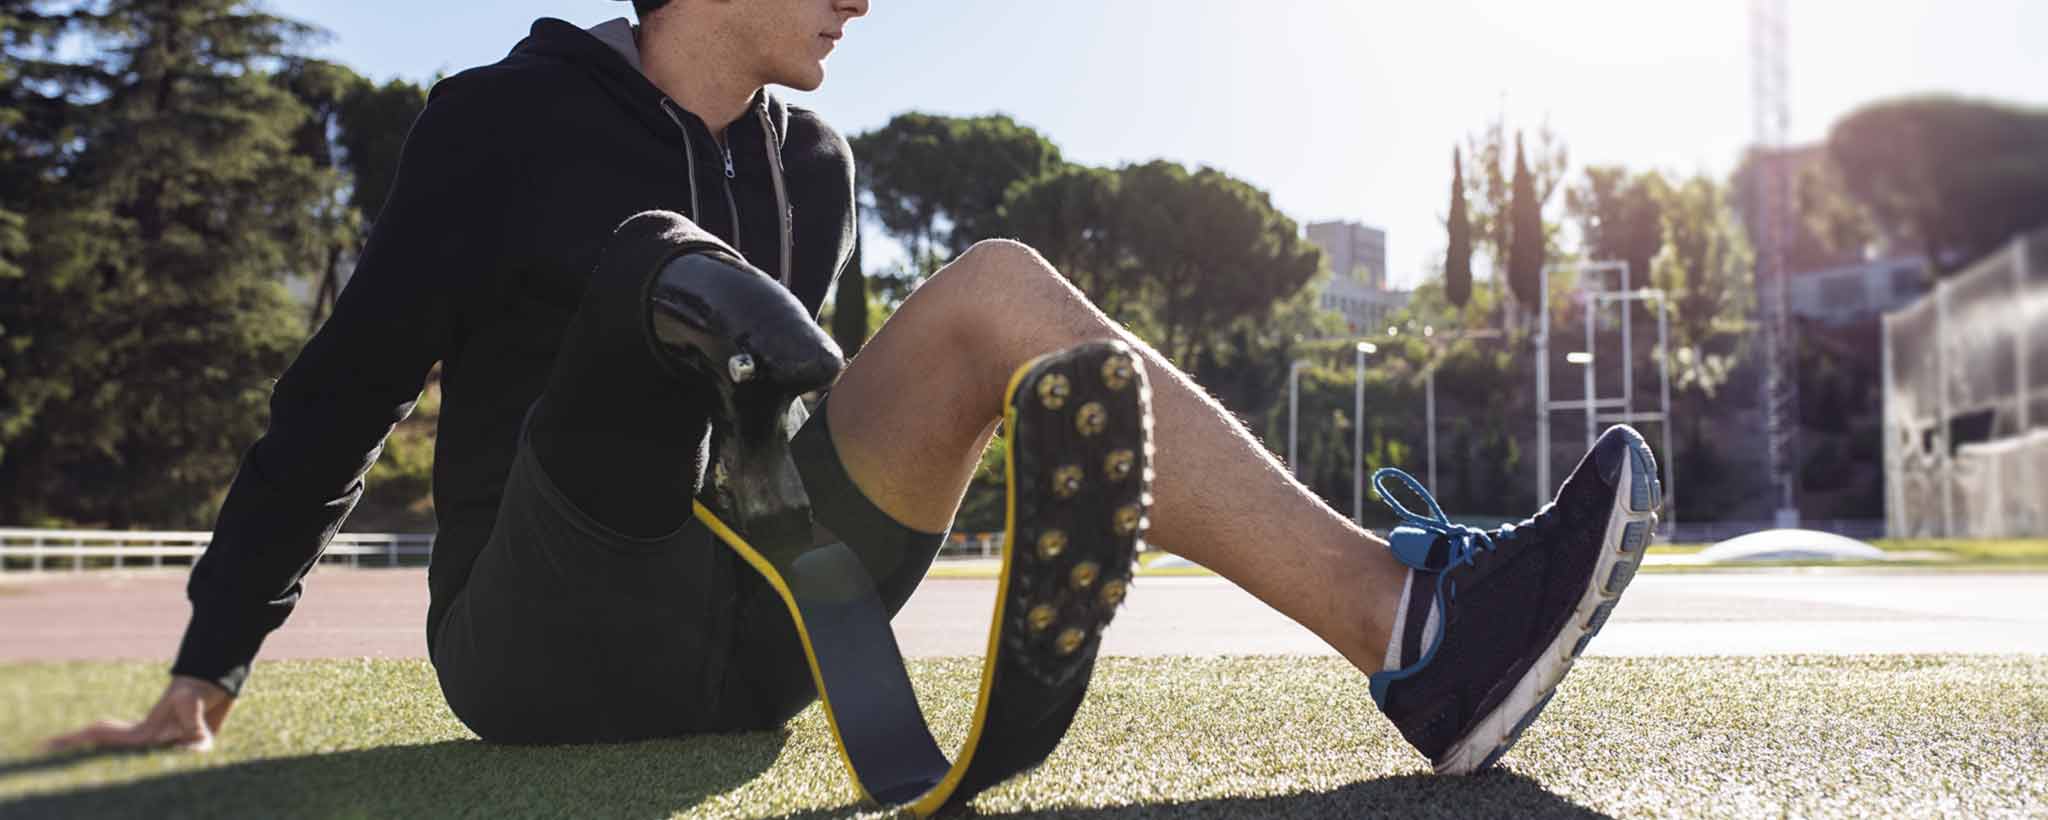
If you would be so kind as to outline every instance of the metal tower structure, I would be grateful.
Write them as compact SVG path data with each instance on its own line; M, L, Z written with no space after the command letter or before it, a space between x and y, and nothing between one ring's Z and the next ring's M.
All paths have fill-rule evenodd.
M1778 527L1796 526L1799 516L1796 497L1798 408L1795 352L1797 348L1790 321L1785 252L1792 218L1791 159L1787 152L1790 114L1787 56L1788 41L1787 0L1750 0L1749 8L1755 191L1752 213L1757 227L1756 274L1766 371L1762 401L1769 471L1778 505Z

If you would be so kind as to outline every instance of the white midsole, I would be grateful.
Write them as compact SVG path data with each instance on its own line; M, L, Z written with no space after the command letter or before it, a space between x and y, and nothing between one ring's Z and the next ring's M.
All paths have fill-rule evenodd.
M1648 522L1654 531L1655 511L1635 513L1630 506L1634 482L1638 480L1634 453L1632 448L1623 467L1603 541L1602 553L1579 603L1559 634L1518 681L1512 692L1447 751L1434 767L1439 774L1470 774L1506 740L1518 722L1561 682L1575 660L1570 651L1590 630L1587 623L1601 604L1619 598L1621 591L1609 595L1605 589L1616 565L1626 557L1620 548L1629 523ZM1655 481L1654 476L1642 476L1642 480Z

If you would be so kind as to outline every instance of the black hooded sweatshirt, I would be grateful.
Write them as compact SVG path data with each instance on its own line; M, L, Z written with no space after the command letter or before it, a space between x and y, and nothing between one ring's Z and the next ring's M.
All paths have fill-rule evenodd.
M541 19L505 59L440 81L407 139L397 180L335 310L274 386L269 428L246 453L187 589L194 611L172 671L239 689L264 637L286 619L299 598L302 580L364 491L363 479L394 425L410 412L434 363L442 364L443 402L432 478L438 532L430 564L429 642L491 531L524 414L543 389L588 277L613 229L639 211L678 211L738 249L756 267L782 279L815 318L832 281L853 255L855 175L847 142L812 113L760 93L719 143L705 123L670 100L619 52L584 30L559 20Z

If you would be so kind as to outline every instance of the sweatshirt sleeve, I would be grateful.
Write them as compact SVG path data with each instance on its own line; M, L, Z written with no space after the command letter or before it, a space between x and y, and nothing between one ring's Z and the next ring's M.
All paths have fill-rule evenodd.
M516 201L516 164L503 160L502 133L488 124L498 110L451 80L439 87L407 137L394 187L334 311L275 384L268 430L247 450L216 520L213 538L190 576L186 592L194 610L171 672L215 682L238 693L263 639L286 620L301 595L302 582L365 489L363 480L394 426L411 412L429 372L458 336L455 295L472 289L482 273L494 267L505 243L505 203Z

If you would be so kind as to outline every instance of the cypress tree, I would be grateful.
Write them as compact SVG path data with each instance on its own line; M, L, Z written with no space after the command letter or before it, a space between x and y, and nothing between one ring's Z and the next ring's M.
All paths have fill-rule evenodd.
M862 243L857 234L853 256L846 269L838 278L831 332L844 353L850 360L865 342L869 334L866 278L862 269Z
M1508 263L1508 278L1513 292L1525 313L1534 313L1540 304L1541 272L1544 261L1546 241L1539 202L1535 194L1533 180L1525 158L1521 136L1518 132L1516 140L1516 152L1510 211L1512 229Z
M305 326L284 285L288 277L317 274L324 266L339 175L295 149L308 110L270 74L311 29L260 11L244 0L102 0L72 3L61 13L79 47L61 52L63 84L50 87L66 108L65 151L45 170L28 213L23 271L0 296L8 321L0 394L0 519L13 523L203 526L238 462L239 451L261 431L270 384L304 338ZM8 40L8 63L27 58Z
M1471 262L1471 227L1465 199L1461 157L1458 149L1453 147L1454 175L1451 187L1451 202L1448 223L1449 242L1445 270L1445 297L1453 305L1462 309L1470 300L1472 283Z

